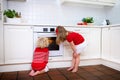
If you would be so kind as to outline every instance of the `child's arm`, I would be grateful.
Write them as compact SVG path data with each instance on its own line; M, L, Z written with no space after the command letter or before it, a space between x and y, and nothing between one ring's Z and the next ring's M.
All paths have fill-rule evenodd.
M73 57L76 57L77 55L75 46L73 42L74 41L70 42L70 45L73 51Z
M72 42L74 41L70 42L70 45L73 51L73 53L76 53L76 49L74 43Z

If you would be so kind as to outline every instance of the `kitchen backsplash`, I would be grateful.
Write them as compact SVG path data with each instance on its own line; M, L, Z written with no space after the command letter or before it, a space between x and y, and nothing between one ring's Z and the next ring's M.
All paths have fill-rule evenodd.
M75 25L79 22L81 22L81 19L84 17L90 17L88 16L94 17L94 24L100 25L105 18L106 20L106 14L105 10L106 11L104 7L98 6L89 6L73 4L69 4L63 5L59 3L59 0L27 0L24 2L12 1L8 1L8 8L17 10L17 11L21 12L22 16L22 22L27 23L25 22L29 23L46 24L58 24L71 25Z

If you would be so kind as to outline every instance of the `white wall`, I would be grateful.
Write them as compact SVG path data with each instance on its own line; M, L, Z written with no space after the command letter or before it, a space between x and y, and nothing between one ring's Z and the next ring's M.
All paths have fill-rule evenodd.
M120 0L117 0L116 5L112 8L106 8L107 12L106 15L109 20L110 20L111 24L120 24Z
M105 11L103 7L92 6L84 5L85 6L78 4L80 5L69 4L61 5L59 2L59 0L26 0L26 2L10 1L8 1L8 8L13 9L14 9L21 12L22 13L23 21L24 22L32 23L43 24L49 24L66 25L75 25L78 23L76 22L81 22L81 20L83 17L87 17L90 16L94 17L95 21L95 24L101 24L103 20L104 19L106 18Z

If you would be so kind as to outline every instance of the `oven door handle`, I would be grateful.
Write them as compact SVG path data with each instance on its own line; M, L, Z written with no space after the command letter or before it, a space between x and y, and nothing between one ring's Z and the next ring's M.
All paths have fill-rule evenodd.
M50 34L46 33L34 33L34 35L36 35L38 37L56 37L56 34L55 34L51 33L53 34L49 33Z

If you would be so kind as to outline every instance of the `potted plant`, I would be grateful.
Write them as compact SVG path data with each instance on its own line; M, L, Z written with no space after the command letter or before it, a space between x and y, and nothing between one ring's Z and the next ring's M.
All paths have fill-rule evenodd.
M16 22L14 23L19 22L20 22L21 15L22 14L17 12L13 9L14 10L8 9L6 10L4 10L4 14L3 14L5 17L7 22Z
M83 18L82 21L83 22L89 24L94 23L93 17L85 17L87 18Z

